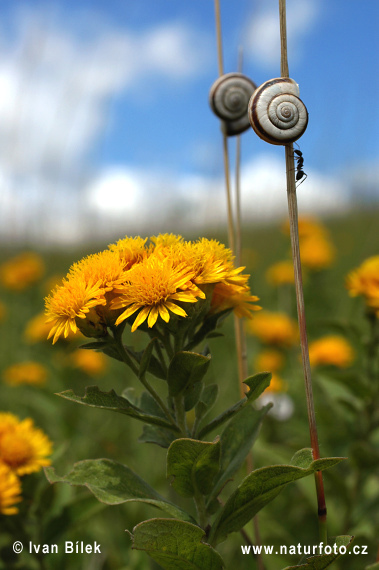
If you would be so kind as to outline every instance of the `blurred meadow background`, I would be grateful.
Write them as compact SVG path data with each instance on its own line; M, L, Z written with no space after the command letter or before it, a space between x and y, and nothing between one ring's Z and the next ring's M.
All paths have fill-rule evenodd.
M119 364L99 353L77 350L84 337L60 340L53 349L43 315L44 298L68 270L72 263L122 237L175 232L191 240L203 236L227 243L225 186L219 121L209 109L208 90L218 75L213 1L178 2L159 0L53 0L49 2L5 0L0 4L0 308L1 354L0 411L31 418L53 441L52 461L59 474L65 474L77 460L106 457L128 464L167 496L165 474L154 466L164 463L165 449L137 441L142 428L130 418L75 405L54 394L72 387L80 395L89 384L120 393L128 385L141 389ZM377 0L288 0L287 12L290 74L300 85L300 95L309 110L309 127L299 142L308 179L298 188L306 308L321 452L322 456L346 456L350 459L325 475L330 534L356 534L356 543L369 545L369 557L349 556L334 567L358 570L375 561L379 528L379 433L359 421L365 409L367 382L378 381L378 364L369 362L370 327L362 298L350 298L345 277L366 259L379 254L379 119L378 104L379 6ZM267 145L250 130L242 135L241 188L242 216L242 262L251 276L250 287L264 309L246 326L249 372L270 369L275 375L270 391L262 395L276 404L254 448L255 466L287 462L296 450L310 445L296 326L296 313L286 209L284 148ZM142 570L150 566L144 553L132 552L126 530L157 511L137 504L103 507L85 491L63 485L49 486L41 472L23 477L21 512L26 522L24 532L44 542L71 540L99 541L103 547L101 557L71 556L69 568ZM277 0L221 1L225 72L236 71L240 45L243 49L243 71L258 85L281 74ZM263 544L307 544L318 533L313 480L306 479L288 488L259 515ZM214 415L239 397L233 324L231 319L223 325L224 338L211 339L212 362L208 380L222 384ZM8 561L2 568L67 568L67 556L48 556L45 567L38 558L9 559L9 517L0 514L0 526L7 530L0 540L0 551ZM236 534L220 549L229 567L254 568L254 560L241 554L242 537ZM292 556L265 557L266 570L275 570L298 561ZM132 342L143 342L142 333L134 332ZM236 141L230 141L232 165Z

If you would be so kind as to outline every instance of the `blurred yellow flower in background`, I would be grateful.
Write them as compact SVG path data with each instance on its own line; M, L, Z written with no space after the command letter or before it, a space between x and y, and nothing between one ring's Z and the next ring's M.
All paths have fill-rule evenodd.
M280 351L273 349L267 349L262 351L255 357L254 362L254 366L256 370L261 371L265 371L276 372L282 369L284 365L284 355Z
M310 270L316 271L328 268L333 262L335 258L335 248L327 237L317 234L306 238L300 239L300 256L302 265Z
M364 296L367 306L375 311L377 316L379 317L379 256L374 256L365 260L359 267L348 274L346 281L346 286L351 296Z
M37 282L43 277L45 270L45 266L41 257L36 252L24 252L14 257L0 265L0 282L5 288L16 291L22 291Z
M27 418L22 421L17 420L16 423L12 418L6 417L10 414L0 414L0 461L6 464L19 476L39 471L44 466L50 465L51 461L47 458L52 452L52 443L42 430L35 427L32 418Z
M0 300L0 322L4 321L6 317L7 311L6 306Z
M46 322L46 316L44 312L41 312L28 321L25 328L24 333L24 337L27 342L31 344L42 341L45 341L51 328L50 324Z
M274 373L272 376L270 384L263 393L279 393L286 392L288 389L288 383L284 380L278 375Z
M18 508L14 506L14 505L22 500L21 495L21 484L19 479L13 471L4 463L0 459L0 514L9 515L18 514Z
M291 260L285 260L276 263L269 267L266 273L266 278L269 283L275 286L279 286L287 284L294 284L294 269L293 264Z
M330 239L329 232L321 222L312 217L303 216L298 219L298 225L300 245L300 253L302 265L313 271L317 271L328 268L333 262L335 258L335 249ZM283 232L289 235L289 223L287 220L283 226Z
M14 386L26 384L37 386L41 386L45 384L47 379L48 373L47 369L40 363L32 361L23 362L14 364L5 369L2 374L3 380L10 385Z
M327 235L327 230L319 220L312 216L299 216L298 221L298 226L299 238L301 239L315 236L316 235L323 236ZM287 235L290 235L290 226L289 221L287 218L282 227L283 232Z
M298 338L298 328L297 323L286 314L281 312L275 312L263 311L257 314L252 320L247 323L247 331L261 340L265 344L288 347L294 344Z
M327 365L332 365L341 368L345 368L351 365L354 359L354 350L348 341L343 337L336 335L328 335L314 341L309 344L309 353L310 363L312 366Z
M77 349L70 357L70 361L73 366L80 369L90 376L95 376L103 374L106 370L108 361L103 353L97 352L91 350L81 349Z

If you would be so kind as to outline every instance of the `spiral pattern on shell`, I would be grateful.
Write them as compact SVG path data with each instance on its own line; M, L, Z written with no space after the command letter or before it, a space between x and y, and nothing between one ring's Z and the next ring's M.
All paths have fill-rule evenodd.
M308 113L306 107L299 98L299 89L297 83L293 80L289 78L275 78L264 83L256 90L249 101L248 110L248 114L251 126L259 137L272 144L283 145L293 142L300 138L307 128L308 120Z
M249 101L256 88L254 82L244 75L240 73L228 73L218 78L214 83L211 88L209 96L210 105L213 111L222 121L222 128L227 136L231 136L239 134L243 132L249 128L250 124L247 110Z

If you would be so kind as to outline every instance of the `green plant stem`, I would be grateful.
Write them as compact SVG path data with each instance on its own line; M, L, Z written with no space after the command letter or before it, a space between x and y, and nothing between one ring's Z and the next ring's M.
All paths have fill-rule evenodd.
M144 375L139 377L140 380L143 385L155 400L165 414L167 419L176 427L181 427L177 425L174 418L170 412L168 408L158 394L146 379Z
M195 495L194 496L194 500L196 507L198 518L199 524L204 530L206 527L208 522L205 502L204 497L199 491L196 491Z
M175 397L174 398L174 403L176 416L176 420L177 424L181 431L183 436L185 437L189 434L188 433L186 422L184 403L184 399L183 395L179 395Z
M133 371L146 389L154 399L160 407L164 413L166 417L176 428L178 427L175 421L168 408L154 389L145 378L145 375L140 376L138 369L134 364L131 359L122 343L122 341L120 337L114 339L118 349L119 353L123 360Z

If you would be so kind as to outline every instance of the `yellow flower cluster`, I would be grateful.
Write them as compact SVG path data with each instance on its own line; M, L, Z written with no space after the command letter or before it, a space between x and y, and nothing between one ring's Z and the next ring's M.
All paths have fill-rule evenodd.
M44 263L41 257L35 252L24 252L3 263L0 267L0 282L2 286L11 290L18 291L22 291L41 279L45 271Z
M312 366L327 365L335 366L341 368L345 368L351 365L354 359L354 353L353 349L346 339L340 336L334 335L328 335L314 341L309 344L309 353L310 363Z
M335 249L330 239L327 229L318 221L311 217L303 217L299 219L298 225L300 244L300 252L302 265L312 271L316 271L328 268L333 263L335 256ZM287 221L284 227L285 233L289 234L289 225Z
M356 269L347 275L346 286L351 296L363 296L369 309L375 312L377 317L379 317L379 256L374 256L367 259Z
M10 385L15 386L23 384L27 384L37 386L41 386L46 383L47 375L47 370L42 364L32 361L27 361L25 362L17 363L6 368L3 372L3 380Z
M46 316L51 325L50 335L55 343L62 334L66 338L70 331L76 333L78 329L87 336L103 336L108 326L118 325L133 315L132 332L145 322L150 329L158 322L168 322L173 315L188 317L184 305L211 297L210 312L218 312L230 307L239 316L251 316L251 312L259 309L254 303L259 299L251 295L247 282L249 275L242 275L243 267L234 268L232 252L217 241L203 238L195 242L185 241L182 237L171 234L153 236L147 244L147 238L127 237L109 246L108 250L89 256L74 264L63 281L46 299Z
M260 339L264 344L273 345L284 347L288 347L294 344L298 338L298 330L297 323L286 314L281 312L275 312L263 311L247 324L247 331Z
M38 471L44 466L51 465L48 457L52 451L52 444L48 437L39 429L34 426L32 419L28 418L20 421L18 417L10 413L0 412L0 513L7 515L17 514L18 510L14 505L21 501L21 485L19 477Z

